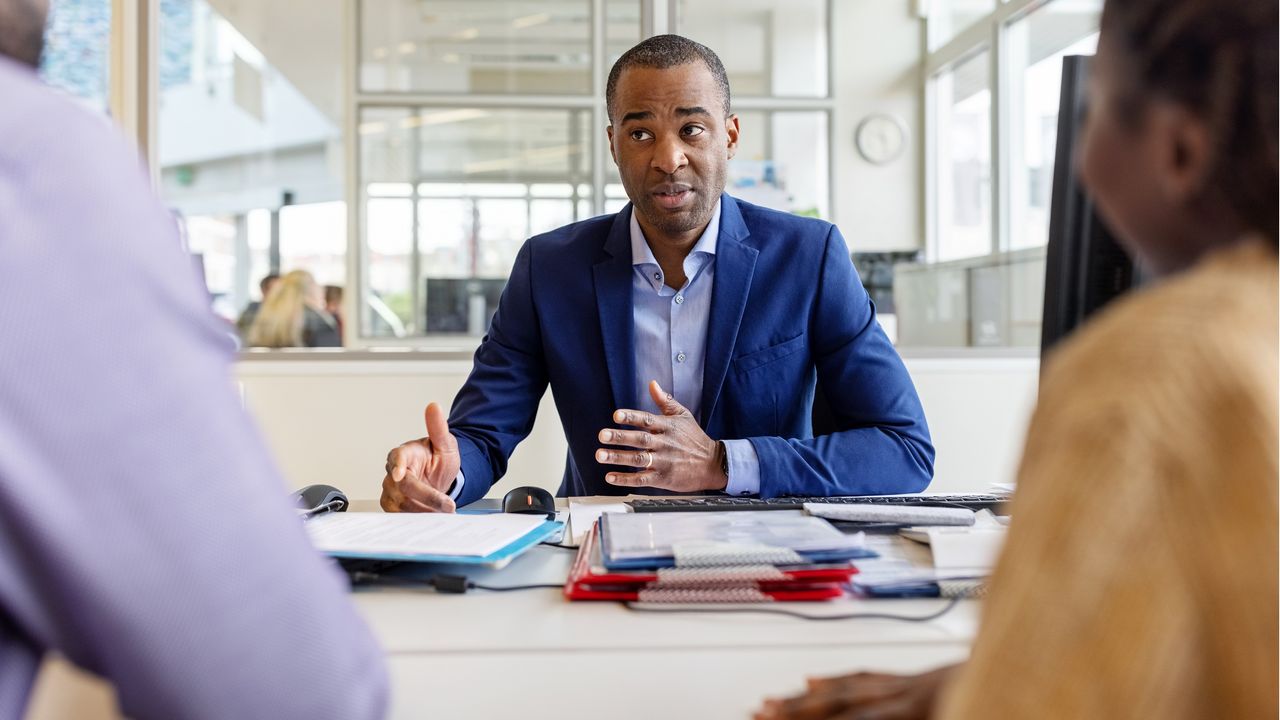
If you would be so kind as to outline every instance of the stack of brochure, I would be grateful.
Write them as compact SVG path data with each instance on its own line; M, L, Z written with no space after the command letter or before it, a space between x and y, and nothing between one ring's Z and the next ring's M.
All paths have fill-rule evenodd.
M861 534L851 536L840 532L827 521L796 511L734 511L726 512L607 514L585 536L565 587L566 598L577 600L618 600L648 602L749 602L825 600L842 596L855 570L851 560L874 557Z
M313 545L320 551L332 557L431 563L467 564L502 567L519 555L558 532L563 524L545 520L541 515L499 514L470 515L434 513L330 512L311 518L305 525Z

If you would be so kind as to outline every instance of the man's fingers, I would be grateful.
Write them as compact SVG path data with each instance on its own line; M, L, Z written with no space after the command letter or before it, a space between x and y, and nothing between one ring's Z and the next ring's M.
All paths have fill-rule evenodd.
M691 414L683 405L674 399L674 396L662 388L656 380L652 380L649 385L649 391L657 407L661 409L664 415L669 416L677 416L687 414Z
M653 472L642 472L638 473L610 473L606 475L606 481L614 485L624 487L663 487L660 483L658 474Z
M602 464L619 465L641 468L648 468L652 466L654 459L653 453L649 451L638 451L640 452L607 449L601 448L596 451L595 456L596 460Z
M643 428L646 432L657 433L663 432L666 426L661 418L650 413L637 410L624 409L615 411L613 417L614 421L620 424Z
M399 488L405 499L401 506L402 511L419 512L440 512L451 513L455 511L456 505L452 498L438 490L423 482L411 480L399 483Z
M654 449L657 444L654 434L640 431L629 431L610 429L603 429L598 435L599 440L604 443L640 449Z
M399 512L404 500L403 494L399 490L398 482L392 478L390 471L383 479L382 488L382 494L380 500L380 506L386 512Z
M395 448L388 453L385 469L386 473L397 483L415 474L421 474L429 454L425 438L421 440L410 441Z
M456 508L452 500L445 496L444 500L448 502L444 504L429 505L416 499L407 498L402 510L405 512L428 513L451 513L455 512Z
M458 453L456 441L449 430L446 415L439 404L432 402L425 409L425 419L428 436L435 451L442 454L454 454Z

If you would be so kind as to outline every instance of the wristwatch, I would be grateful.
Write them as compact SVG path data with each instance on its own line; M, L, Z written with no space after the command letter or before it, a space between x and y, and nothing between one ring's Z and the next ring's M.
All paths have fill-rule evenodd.
M728 458L726 445L723 441L717 440L717 454L719 459L720 469L727 479L728 478L729 468Z

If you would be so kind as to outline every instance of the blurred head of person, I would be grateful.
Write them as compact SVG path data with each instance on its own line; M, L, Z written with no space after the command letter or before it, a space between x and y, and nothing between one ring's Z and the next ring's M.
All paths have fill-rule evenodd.
M272 288L276 286L280 280L281 276L276 273L272 273L265 276L260 280L259 285L262 300L265 300L269 294Z
M325 309L332 315L336 316L340 314L342 302L344 294L343 287L334 285L325 285L324 289Z
M308 271L296 270L282 276L266 297L248 333L248 342L251 346L276 348L305 346L303 331L307 308L316 311L324 311L324 292Z
M1277 236L1277 62L1277 0L1107 0L1103 11L1099 47L1090 75L1086 129L1079 159L1083 181L1103 216L1132 256L1160 276L1186 269L1211 250L1234 243L1247 236L1263 236L1274 250Z
M33 67L38 66L43 49L45 25L49 7L48 0L0 0L0 54Z

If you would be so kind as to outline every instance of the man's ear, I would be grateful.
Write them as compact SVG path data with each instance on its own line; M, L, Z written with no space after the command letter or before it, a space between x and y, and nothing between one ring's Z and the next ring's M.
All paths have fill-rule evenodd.
M728 151L728 158L732 159L735 155L739 139L739 117L735 114L730 114L726 120L726 133L728 137L727 149Z
M1191 201L1205 190L1214 164L1216 150L1213 146L1210 131L1205 121L1182 106L1171 102L1154 101L1149 109L1149 120L1145 131L1152 133L1158 171L1155 179L1161 192L1172 202L1180 205Z
M616 149L614 145L614 129L611 124L606 127L607 138L608 137L610 153L616 166L619 165L617 155Z

